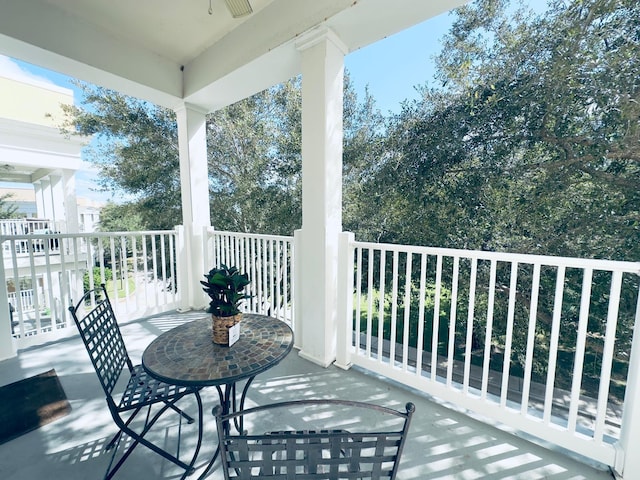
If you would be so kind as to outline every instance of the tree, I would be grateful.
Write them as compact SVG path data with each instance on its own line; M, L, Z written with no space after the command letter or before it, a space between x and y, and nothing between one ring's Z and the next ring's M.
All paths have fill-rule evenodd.
M300 118L301 114L300 79L293 79L208 115L207 123L207 137L209 160L212 223L217 229L246 232L292 235L293 231L301 226L301 162L300 143L301 133Z
M634 1L592 0L553 2L547 14L537 16L504 0L478 0L456 11L456 18L437 59L439 85L423 87L421 100L404 104L401 112L390 119L384 157L371 177L360 186L369 203L366 214L376 228L369 239L398 243L555 255L640 260L639 134L640 130L640 5ZM575 347L576 299L580 292L566 292L561 330L564 353ZM625 314L634 311L638 288L637 279L625 279L625 292L630 292L620 313L619 339L631 338L633 319ZM549 338L553 295L540 294L537 322L538 338ZM594 300L589 321L589 334L602 335L606 314L600 301ZM514 331L526 331L528 299L519 299ZM594 279L593 298L606 299L610 281L607 277ZM493 321L496 331L503 327L505 301L496 302ZM525 349L523 337L514 338L512 359L523 362ZM541 292L553 292L555 272L549 272L541 278ZM546 359L534 359L534 368L540 375L547 371ZM487 320L476 316L473 327L482 335ZM477 291L478 302L487 302L489 291ZM478 276L487 278L486 266L479 266ZM522 268L520 278L531 277L531 272ZM503 298L508 288L495 293ZM460 278L460 284L468 284L468 279Z
M10 193L0 195L0 218L5 219L18 218L18 207L13 201L14 194Z
M100 211L100 219L98 227L98 231L105 232L130 231L138 231L146 229L145 223L142 218L139 206L135 204L129 203L117 204L109 201Z
M129 214L133 208L139 212L140 226L146 229L170 229L181 222L181 211L177 127L174 112L108 89L78 82L84 93L83 106L63 106L67 114L66 129L85 135L96 135L94 145L87 159L101 169L100 177L103 188L132 199L125 208Z
M377 223L388 226L383 238L409 243L631 260L640 258L638 237L640 201L637 186L640 181L639 107L640 7L633 1L586 0L578 2L554 2L546 16L535 16L522 9L511 9L508 0L479 0L458 10L450 33L444 39L442 53L437 57L439 88L422 88L423 99L408 106L390 122L386 162L369 188L386 192L378 210L389 213Z
M212 224L220 230L290 235L301 225L301 78L294 78L213 113L207 116L208 167ZM97 135L97 142L88 160L101 168L102 187L119 192L129 199L126 203L110 205L101 215L101 230L146 229L168 229L182 222L180 201L179 162L175 116L172 112L106 89L80 83L86 95L82 107L66 107L68 115L66 128L87 135ZM360 201L354 190L349 190L355 179L377 161L382 132L382 118L369 95L361 105L346 75L345 83L345 172L348 204ZM346 215L350 226L357 227L359 217Z

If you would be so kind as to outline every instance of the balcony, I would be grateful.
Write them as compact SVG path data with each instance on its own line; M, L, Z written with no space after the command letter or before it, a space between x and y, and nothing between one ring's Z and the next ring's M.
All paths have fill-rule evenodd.
M324 369L306 359L304 331L314 328L299 307L297 236L289 237L219 232L207 227L203 230L203 265L231 264L250 274L252 299L245 304L245 310L274 316L289 323L296 333L297 353L252 386L250 398L255 403L300 396L350 396L353 384L372 401L404 403L406 396L420 406L402 478L537 478L541 476L564 478L609 478L608 470L623 461L626 442L638 434L632 397L638 382L633 331L638 322L639 263L538 256L356 242L351 234L342 234L338 291L340 317L336 323L336 363ZM181 227L170 231L35 235L44 244L44 262L32 253L28 255L30 277L19 277L14 256L4 261L2 275L16 285L39 285L37 289L6 293L5 299L22 297L15 312L13 341L19 356L0 363L4 384L55 366L78 405L69 420L51 426L26 436L33 439L52 431L40 447L44 458L37 462L83 471L84 462L106 462L100 449L111 425L107 414L95 425L83 426L84 419L104 414L102 397L67 310L69 299L79 298L84 288L107 282L118 318L126 329L134 358L158 333L204 313L200 307L179 315L206 301L196 280L185 274L187 262L181 252L185 243ZM47 318L34 306L35 320L28 318L24 297L35 306L54 302ZM19 439L0 448L1 456L25 440ZM0 241L16 245L16 236L1 236ZM190 304L189 291L202 295ZM54 251L49 247L54 239L60 247ZM150 460L142 454L141 465Z
M515 435L510 428L498 428L486 418L467 415L458 407L359 368L345 370L332 366L326 369L300 358L295 349L281 364L257 377L249 391L247 402L251 405L303 397L352 398L356 390L360 399L399 408L407 401L415 402L417 407L398 478L420 480L480 478L484 479L529 478L602 480L612 478L607 468L571 454L521 434ZM71 414L0 446L0 471L4 480L44 478L84 479L102 477L111 455L102 449L116 431L107 410L100 386L80 340L76 337L21 351L17 357L0 363L0 379L10 382L55 368L72 406ZM133 359L139 359L146 345L162 332L180 323L202 316L201 312L178 313L172 312L126 323L121 327ZM142 448L137 448L116 476L121 479L176 478L181 473L166 461ZM191 478L196 478L216 446L214 425L210 410L217 400L215 388L204 392L206 426L205 441L198 462L200 469ZM162 442L162 435L175 435L175 425L167 425L165 429L159 429L156 440ZM219 464L209 478L223 479Z

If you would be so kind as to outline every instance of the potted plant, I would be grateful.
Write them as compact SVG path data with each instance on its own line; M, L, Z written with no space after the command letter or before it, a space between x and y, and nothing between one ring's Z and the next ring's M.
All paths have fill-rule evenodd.
M244 293L244 289L250 282L247 274L241 274L236 267L222 266L213 268L204 276L207 281L200 281L204 290L211 299L207 311L212 314L213 328L212 336L214 343L228 345L229 337L229 328L240 322L242 315L239 308L243 300L252 296Z

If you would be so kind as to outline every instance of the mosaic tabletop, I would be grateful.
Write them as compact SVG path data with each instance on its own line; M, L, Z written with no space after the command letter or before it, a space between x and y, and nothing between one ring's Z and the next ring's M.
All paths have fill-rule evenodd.
M190 386L212 386L232 383L239 380L252 377L274 366L289 353L293 346L293 332L287 324L277 319L261 315L244 313L241 323L240 339L230 347L215 344L212 340L212 321L210 315L176 327L160 335L144 350L142 364L148 373L158 379L172 384Z

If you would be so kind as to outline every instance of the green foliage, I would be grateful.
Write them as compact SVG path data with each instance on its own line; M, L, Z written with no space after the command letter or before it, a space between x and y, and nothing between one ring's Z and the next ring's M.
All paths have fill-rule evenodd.
M236 266L228 267L225 264L220 267L213 267L205 276L206 281L199 281L203 286L203 290L208 294L211 300L207 312L211 313L219 317L226 317L235 315L241 312L239 309L242 300L251 298L251 295L243 293L244 288L249 285L250 281L247 274L241 274Z
M118 204L109 202L100 210L100 219L98 227L98 231L105 232L140 231L145 230L146 225L144 221L138 204L130 203L126 203Z
M94 145L88 153L88 160L99 168L102 187L120 197L130 199L126 213L130 214L137 210L135 223L146 229L170 229L181 223L180 180L176 116L174 112L121 94L112 90L77 82L84 94L82 106L62 106L67 114L66 129L80 134L97 136Z
M17 212L18 208L12 200L14 196L12 193L8 193L0 196L0 219L8 219L17 218L20 216Z
M293 79L208 115L207 120L207 135L212 223L217 229L246 232L291 235L301 224L301 156L300 149L301 127L301 110L300 79Z
M101 284L113 280L113 275L111 269L107 268L104 268L104 280L101 276L101 271L100 267L93 267L92 273L93 277L93 288L98 288ZM86 271L83 277L83 283L84 293L88 292L91 288L89 273L90 272Z
M444 38L442 52L437 58L439 88L422 87L422 100L405 105L401 113L390 119L385 158L379 163L376 176L359 186L376 207L366 210L367 222L378 226L367 238L400 243L572 256L640 260L640 198L638 194L640 146L640 92L638 88L640 8L636 2L592 0L554 3L549 13L539 16L510 7L510 2L486 0L474 2L458 10L450 33Z

